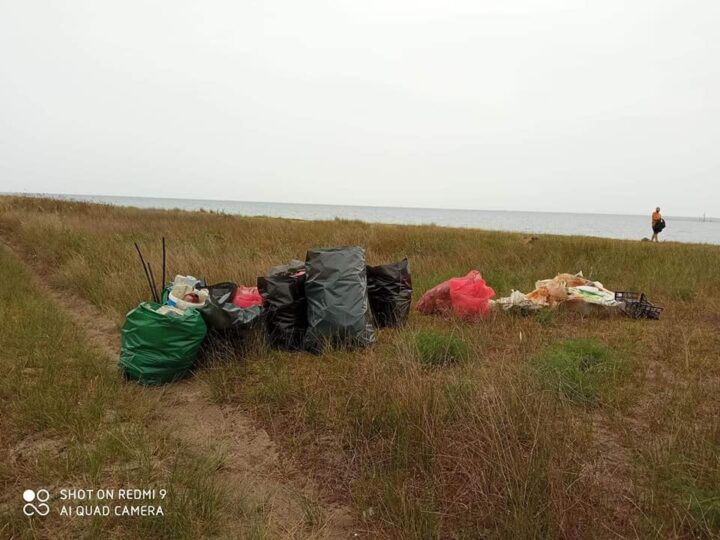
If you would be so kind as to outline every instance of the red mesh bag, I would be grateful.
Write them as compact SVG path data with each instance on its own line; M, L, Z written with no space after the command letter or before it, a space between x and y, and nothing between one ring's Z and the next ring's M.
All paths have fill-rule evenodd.
M236 306L242 308L246 308L258 305L262 305L263 301L257 287L238 286L233 296L232 303Z
M453 278L436 286L425 293L419 301L416 307L419 312L426 314L440 314L452 311L462 318L469 319L485 316L490 312L489 300L495 296L493 289L487 285L479 271L470 271L466 276L459 278Z
M490 310L489 300L495 296L494 290L488 286L478 271L472 271L462 278L452 278L449 282L449 290L451 303L456 314L463 318L473 318L483 316L487 316Z

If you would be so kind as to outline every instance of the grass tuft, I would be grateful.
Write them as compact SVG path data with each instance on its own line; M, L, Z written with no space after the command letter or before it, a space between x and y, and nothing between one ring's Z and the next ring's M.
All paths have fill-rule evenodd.
M565 398L577 403L592 403L596 402L601 392L602 387L617 376L623 364L619 356L608 347L594 339L578 339L576 340L566 340L550 348L538 356L536 360L536 366L539 377L546 386Z
M415 342L417 358L422 364L436 366L440 366L458 363L467 360L470 355L470 350L466 343L459 338L453 335L434 330L424 330L419 332L415 336Z

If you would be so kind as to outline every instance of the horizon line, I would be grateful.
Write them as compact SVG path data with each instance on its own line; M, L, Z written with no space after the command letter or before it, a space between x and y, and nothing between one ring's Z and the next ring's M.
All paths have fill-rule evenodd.
M271 205L275 204L297 206L314 206L360 208L402 209L409 210L434 210L468 212L492 212L546 214L583 215L624 216L642 217L646 214L625 214L602 212L579 212L532 210L500 210L486 209L408 206L396 206L322 203L311 203L243 200L231 199L203 199L183 197L171 197L124 195L92 194L66 193L20 192L0 192L1 195L28 196L94 197L151 199L162 200L195 201L265 204ZM704 214L700 216L667 215L668 217L693 220L700 219L716 220L720 218Z

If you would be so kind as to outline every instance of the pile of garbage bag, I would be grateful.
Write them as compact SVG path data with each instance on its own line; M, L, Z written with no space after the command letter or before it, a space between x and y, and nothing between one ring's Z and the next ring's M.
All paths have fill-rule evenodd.
M161 384L183 377L195 364L200 350L216 340L242 339L261 328L270 346L281 349L321 353L327 346L352 348L371 346L377 340L376 327L403 325L408 318L412 295L412 283L407 259L381 266L367 266L364 249L358 246L348 246L308 250L305 262L294 260L288 264L271 268L268 275L257 278L257 287L241 286L229 281L211 285L192 276L179 275L164 289L160 303L143 303L128 313L123 328L119 367L127 377L149 384Z
M196 362L201 348L214 339L241 338L255 328L262 312L262 298L255 287L238 287L235 283L225 282L208 286L205 281L191 276L177 275L173 281L165 288L161 297L163 304L143 303L128 313L121 334L121 347L119 367L126 377L137 380L145 384L162 384L184 377Z
M379 266L366 266L364 249L356 246L309 250L305 262L294 260L285 265L273 267L267 276L258 278L258 288L262 296L267 334L271 346L279 349L321 352L325 346L367 347L376 341L375 327L399 326L407 322L412 296L412 283L407 259Z
M121 333L122 339L119 366L126 377L148 384L162 384L183 377L195 364L199 352L217 340L244 340L259 330L272 348L320 353L328 346L350 348L369 347L377 340L377 328L401 326L407 321L412 301L412 281L407 259L378 266L367 266L364 248L359 245L308 250L305 261L296 260L271 268L267 275L257 278L257 287L239 285L230 281L210 285L192 276L177 275L161 294L152 295L161 302L144 302L128 313ZM582 274L563 274L536 282L535 289L527 294L513 290L509 296L494 300L495 292L485 281L479 271L473 270L464 276L451 278L428 290L417 303L417 310L424 314L453 314L467 321L487 317L492 310L530 312L543 309L570 309L583 313L606 312L619 313L634 318L658 319L663 309L651 303L643 293L610 291L600 282L586 279Z
M467 320L487 317L492 310L511 311L526 313L544 309L558 309L578 312L582 314L622 314L634 318L658 319L663 309L651 303L643 293L625 292L614 292L608 289L600 282L586 279L581 272L576 274L560 273L553 278L536 281L534 290L528 293L513 290L509 296L494 300L495 292L483 279L479 271L473 269L466 276L453 278L437 285L426 292L417 303L416 309L422 314L452 314Z

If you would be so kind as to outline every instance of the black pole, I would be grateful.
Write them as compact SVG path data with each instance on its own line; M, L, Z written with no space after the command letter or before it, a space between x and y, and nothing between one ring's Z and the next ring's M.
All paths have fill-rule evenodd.
M162 278L161 287L164 289L166 285L166 243L164 235L162 238Z
M155 293L153 288L151 279L149 274L148 269L143 256L137 242L133 242L136 249L142 264L151 293L153 300L155 299Z
M157 289L155 280L150 263L147 264L147 265L152 284L152 290L154 299L156 303L160 303L160 298L157 292Z

